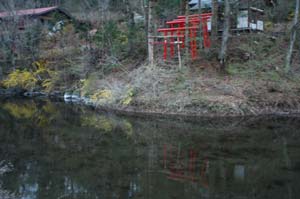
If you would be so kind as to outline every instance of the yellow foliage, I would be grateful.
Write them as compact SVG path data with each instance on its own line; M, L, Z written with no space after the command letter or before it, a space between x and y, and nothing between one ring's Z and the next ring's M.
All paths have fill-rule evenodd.
M40 82L44 89L49 92L54 86L55 80L57 79L58 75L56 72L51 70L46 67L46 62L44 61L37 62L39 61L32 63L32 67L33 65L35 69L32 73L27 70L18 70L18 69L14 71L9 74L7 79L3 81L3 84L6 88L19 87L26 89L32 89L38 85L40 79Z
M267 21L266 23L265 21L265 26L266 30L271 30L273 27L273 23L271 21Z
M49 79L47 79L43 81L42 84L43 87L45 91L49 91L52 90L53 86L53 82Z
M31 64L37 68L37 69L44 70L46 69L47 62L43 60L39 61L36 61Z
M38 81L36 77L30 72L25 70L21 71L22 70L16 70L9 74L7 79L3 81L3 85L7 88L15 87L19 87L27 89L31 89L35 87L37 81Z
M76 30L74 30L74 26L71 24L69 24L63 27L63 32L66 33L72 33Z
M82 85L81 90L82 95L85 96L86 96L90 94L95 92L96 89L97 91L97 86L98 74L96 73L92 73L92 75L91 73L87 79L84 79L80 81Z
M10 114L16 118L21 119L28 119L32 118L37 111L37 107L36 106L32 106L29 104L20 105L12 103L5 103L3 106L4 109L10 112Z
M107 118L103 116L101 116L99 121L103 130L107 132L111 132L113 129L113 123Z
M287 18L290 22L291 21L294 19L295 13L294 11L293 11L289 13Z
M91 100L94 102L101 104L104 104L110 101L111 99L112 101L113 94L112 96L112 91L110 90L104 89L106 90L102 90L95 93L91 96Z
M127 36L123 34L124 35L120 35L119 39L118 37L119 42L123 45L127 45L128 43L128 37Z
M35 62L31 65L35 66L36 70L35 69L34 74L35 76L39 75L48 74L50 73L50 70L46 68L46 62L44 61L37 61Z
M97 129L98 129L102 130L106 132L110 132L112 131L114 127L114 123L110 118L103 116L98 117L97 115L93 115L91 116L87 116L82 118L82 125L87 126L91 126Z
M39 107L33 102L28 101L28 102L20 104L11 103L9 102L4 104L3 107L6 110L14 117L18 119L28 119L34 122L37 126L42 127L49 125L53 119L53 118L58 117L59 112L53 104L48 102L44 105L41 107Z
M42 86L44 90L44 91L49 92L55 87L55 83L54 79L50 78L52 79L47 79L42 82Z
M58 73L54 71L47 68L47 62L45 61L37 61L33 63L34 67L35 65L37 69L38 70L34 71L34 75L36 76L40 76L47 75L45 76L49 78L46 78L42 79L42 83L41 84L45 91L49 92L54 88L55 84L55 82L58 78Z
M124 120L123 123L123 129L127 136L127 137L131 137L133 134L133 128L131 124L131 123L126 120Z
M123 106L124 105L128 105L132 102L134 94L135 94L134 91L133 87L132 89L131 87L127 92L125 97L122 101Z
M43 127L49 125L53 119L53 118L58 117L59 112L58 111L56 107L51 103L50 104L47 100L47 103L42 106L42 107L38 109L41 110L40 114L37 115L36 122L38 126Z
M57 113L57 110L55 106L51 103L47 101L47 102L42 108L42 110L49 114L54 115Z
M123 106L124 105L129 105L131 103L132 99L132 97L128 96L122 101Z

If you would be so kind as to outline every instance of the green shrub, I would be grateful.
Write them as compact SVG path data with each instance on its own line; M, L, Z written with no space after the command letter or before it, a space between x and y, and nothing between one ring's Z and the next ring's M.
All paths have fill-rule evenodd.
M116 22L112 21L107 21L104 25L96 34L93 39L99 49L106 49L107 53L114 56L120 55L125 49L128 44L128 38L125 32L121 31Z

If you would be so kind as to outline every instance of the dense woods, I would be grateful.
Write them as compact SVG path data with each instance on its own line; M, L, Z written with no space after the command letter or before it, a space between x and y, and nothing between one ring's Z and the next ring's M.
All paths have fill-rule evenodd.
M182 0L77 0L52 0L8 1L3 0L0 4L1 13L10 13L10 17L0 17L0 71L1 87L21 87L27 90L52 92L57 91L78 93L93 99L100 104L109 98L109 104L144 106L159 110L167 107L181 111L188 107L198 107L204 101L213 101L214 105L223 104L221 109L227 110L229 103L240 103L240 99L246 100L248 105L252 99L261 106L282 104L288 108L293 104L298 104L298 96L282 96L282 92L292 93L298 89L299 69L299 1L271 0L198 0L194 1ZM199 24L196 38L182 40L178 37L166 37L156 30L166 27L166 22L174 19L180 15L190 15L212 13L209 25L211 48L204 48L203 23ZM54 13L19 17L18 11L27 9L51 7L58 6ZM166 56L170 56L169 46L175 45L173 50L175 55L164 61L163 42L168 42ZM189 46L194 45L194 39L197 44L195 60L191 58ZM280 94L265 101L265 90ZM192 32L186 29L184 34L185 38L190 38ZM211 93L222 96L219 100L214 101ZM241 29L244 25L245 13L247 13L247 28ZM245 82L250 90L246 92L243 87ZM189 24L190 17L185 17L185 24ZM259 22L263 22L262 29L258 31ZM210 77L211 83L201 82ZM185 45L185 49L177 48ZM178 71L178 61L180 66Z

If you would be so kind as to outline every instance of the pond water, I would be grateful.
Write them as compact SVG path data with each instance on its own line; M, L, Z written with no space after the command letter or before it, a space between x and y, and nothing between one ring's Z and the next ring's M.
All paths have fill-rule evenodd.
M23 199L103 199L116 198L125 199L134 198L157 199L192 199L196 198L245 199L255 198L268 199L300 199L300 118L278 118L272 117L264 118L206 119L187 121L125 117L119 117L112 114L96 112L86 107L58 102L23 100L19 101L3 100L0 103L0 199L8 199L12 198Z

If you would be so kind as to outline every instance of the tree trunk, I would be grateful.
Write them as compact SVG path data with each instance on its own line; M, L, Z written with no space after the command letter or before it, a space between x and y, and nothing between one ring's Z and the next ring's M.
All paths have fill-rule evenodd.
M188 60L189 58L189 29L186 29L185 32L185 59ZM185 17L186 15L185 22L185 26L188 27L189 27L189 0L184 0L186 8L185 9Z
M218 0L212 0L212 13L213 13L211 21L211 33L213 41L216 41L217 40L218 32Z
M134 14L132 10L132 8L130 4L129 0L125 0L124 2L126 6L126 14L128 26L129 32L128 45L129 43L129 51L132 51L133 47L134 27L135 27Z
M229 36L230 22L230 5L229 0L224 0L225 5L224 22L223 28L222 39L221 49L219 55L220 64L221 68L221 71L225 72L226 67L225 66L226 62L227 48Z
M2 66L0 66L0 81L2 81L3 77L3 73Z
M151 67L155 66L154 65L154 33L153 35L154 31L153 12L153 8L155 4L154 0L149 0L148 3L148 36L148 60Z
M146 3L145 0L143 0L144 12L144 20L145 18L144 23L145 31L145 35L148 35L148 9L149 5L148 0ZM147 41L148 43L148 40Z
M199 48L202 49L203 47L203 37L202 33L203 35L202 26L202 21L200 21L199 28ZM202 0L198 0L198 9L199 19L202 20L201 13L202 15Z
M180 3L180 15L185 15L186 11L186 0L181 0Z
M291 30L290 41L286 57L285 70L286 74L287 73L290 71L291 65L292 57L295 41L296 41L297 31L296 27L299 20L299 12L300 0L296 0L295 17L294 15L293 25Z

